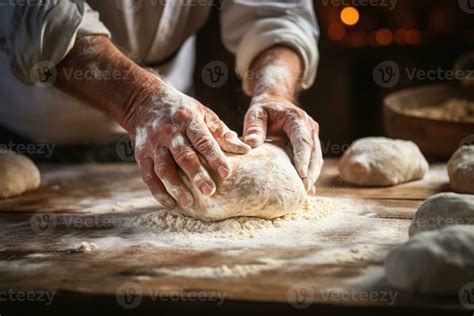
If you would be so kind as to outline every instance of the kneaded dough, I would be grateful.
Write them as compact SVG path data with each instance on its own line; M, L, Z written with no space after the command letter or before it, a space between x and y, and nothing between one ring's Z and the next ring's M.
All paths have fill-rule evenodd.
M450 181L450 185L453 190L457 192L462 193L474 194L474 144L469 146L463 146L456 151L451 158L448 163L448 173Z
M27 157L8 151L0 151L0 199L12 197L38 188L40 184L40 172L32 161Z
M272 143L266 143L261 146L253 149L247 155L228 155L232 167L233 173L228 179L224 180L214 177L216 181L216 193L209 197L204 195L194 187L184 175L180 174L183 181L194 196L194 205L188 209L177 208L176 211L184 215L189 216L205 221L215 221L240 216L257 217L267 219L271 219L282 216L295 211L300 208L306 199L306 192L302 181L282 146Z
M425 175L429 168L428 163L414 142L402 140L396 140L380 137L369 137L355 141L344 154L339 165L339 173L343 180L349 183L364 186L393 186L402 183L420 179Z
M386 278L391 285L398 288L421 294L442 295L458 295L459 290L466 284L474 280L474 229L470 226L452 226L440 230L420 233L406 243L390 252L385 262Z
M409 229L409 235L412 236L421 232L435 230L454 225L474 225L474 195L450 193L440 193L429 198L424 201L417 211ZM474 231L474 227L470 228Z

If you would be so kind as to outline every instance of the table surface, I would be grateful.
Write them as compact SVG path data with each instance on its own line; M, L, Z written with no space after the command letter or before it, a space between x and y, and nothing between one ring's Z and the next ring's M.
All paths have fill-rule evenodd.
M370 205L370 213L366 208L355 215L366 224L362 227L346 222L346 230L328 229L313 234L326 234L330 242L326 245L283 247L264 247L248 249L235 246L230 250L164 246L138 240L135 233L126 229L70 226L67 221L76 218L109 219L126 217L136 213L150 211L150 206L135 205L133 201L148 198L149 194L140 177L137 167L132 164L89 164L83 165L41 166L43 180L40 189L16 198L0 201L1 244L0 249L0 289L42 289L51 291L62 290L82 293L115 295L119 291L139 290L145 295L152 293L179 293L186 295L197 292L210 296L224 295L225 299L259 301L345 305L382 306L386 305L428 307L444 309L460 309L456 298L434 298L417 296L391 288L384 279L383 258L387 252L408 239L408 226L417 208L426 197L449 189L445 165L432 165L428 175L422 180L389 188L357 188L344 184L338 177L336 160L328 160L325 165L319 182L317 195L329 199L349 199L361 206ZM371 247L376 253L351 260L341 259L335 262L298 260L310 254L324 256L333 247L354 247L355 240L364 240L357 247ZM238 275L222 273L222 277L180 272L202 268L217 269L224 267L233 271L238 268L259 266L262 258L271 258L279 263ZM113 248L102 247L90 252L75 252L70 245L74 242L85 240L118 240L122 246ZM55 222L52 226L35 224L39 216L55 216L64 220ZM388 235L370 239L363 238L371 228L388 231ZM389 302L385 298L393 293L397 298ZM180 273L163 273L167 268ZM366 295L374 295L374 299L367 299ZM340 293L353 294L342 297Z

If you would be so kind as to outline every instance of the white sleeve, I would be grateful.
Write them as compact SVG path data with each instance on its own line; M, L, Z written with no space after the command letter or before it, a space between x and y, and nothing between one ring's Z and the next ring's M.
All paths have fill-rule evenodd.
M304 70L301 84L303 89L309 88L314 83L319 57L317 44L319 36L319 30L312 2L308 0L231 0L225 2L220 16L224 46L236 55L236 72L242 77L256 57L267 48L279 44L284 44L296 50L304 63Z
M23 5L11 3L4 5L0 11L0 40L2 44L2 50L7 53L12 73L20 80L26 84L32 84L30 73L33 66L42 61L48 61L56 65L63 60L72 48L78 35L100 34L111 37L109 31L99 20L97 12L93 11L84 0L46 0L44 1L25 1Z

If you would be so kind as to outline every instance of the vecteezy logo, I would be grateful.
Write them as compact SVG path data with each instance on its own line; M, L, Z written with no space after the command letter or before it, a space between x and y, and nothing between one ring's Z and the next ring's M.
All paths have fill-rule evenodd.
M459 5L461 9L465 12L469 14L474 14L474 0L458 0Z
M116 5L118 9L122 12L126 14L134 14L138 12L141 8L143 3L143 0L115 0Z
M400 78L400 69L397 63L393 61L384 61L375 66L373 73L373 78L376 84L384 88L391 88L395 86L399 82Z
M55 215L50 213L48 213L42 210L40 210L35 213L34 213L30 219L30 226L35 233L41 235L49 235L53 232L56 227L57 223L57 219Z
M117 142L115 148L118 157L123 161L127 162L131 162L135 161L134 154L134 150L133 145L129 136L127 135L123 135L125 136L120 137Z
M460 290L458 294L458 296L459 300L462 305L463 306L468 309L474 309L474 281L463 286Z
M212 61L204 66L201 72L201 77L205 84L210 87L217 88L223 86L227 82L228 78L228 69L225 63L221 61Z
M139 284L132 282L128 282L123 284L117 289L116 294L116 300L119 305L125 309L132 309L136 308L141 304L143 296L143 292L141 287Z
M35 86L45 88L52 86L55 82L57 77L57 70L55 66L52 62L46 61L41 61L33 66L30 72L30 77L31 81Z
M463 138L460 143L460 147L465 146L470 146L474 145L474 133L473 135L469 135Z
M314 290L311 284L306 282L297 283L290 287L287 293L287 298L290 305L297 309L302 309L306 308L311 305L314 301Z

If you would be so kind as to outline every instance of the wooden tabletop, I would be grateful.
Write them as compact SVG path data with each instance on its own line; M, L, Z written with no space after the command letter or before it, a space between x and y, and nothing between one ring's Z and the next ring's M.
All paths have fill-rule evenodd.
M120 295L129 293L132 300L124 302L117 299L118 304L133 304L133 294L148 296L154 293L177 293L181 296L204 295L209 299L222 297L233 300L283 302L302 309L311 304L323 304L365 306L414 306L455 310L462 308L455 297L445 299L416 296L390 287L384 279L383 259L387 252L408 239L408 227L415 210L426 197L449 189L445 165L433 165L428 175L422 180L390 188L357 188L344 184L337 176L337 160L328 160L319 179L317 195L329 199L350 199L353 203L366 207L348 217L364 223L364 227L341 222L345 229L328 228L323 232L328 235L328 245L305 243L288 247L268 245L249 249L233 245L231 249L215 248L195 249L181 245L173 247L147 242L137 238L136 232L113 225L108 227L68 225L74 218L114 220L149 211L154 207L151 197L148 204L133 202L149 198L149 194L140 177L137 167L132 164L94 164L61 166L41 165L43 181L41 188L17 198L0 201L0 239L0 289L67 291L78 293ZM356 259L327 262L323 258L331 249L331 245L357 252L368 247L376 252ZM70 248L68 241L99 240L122 245L114 248L101 247L89 252L78 252ZM42 227L37 221L39 216L43 219L49 215L62 221L55 221L53 227ZM365 238L373 232L372 228L388 232L380 237ZM214 275L191 272L210 268ZM322 260L306 260L309 252L313 258L321 254ZM270 258L279 264L269 264L261 258ZM226 274L227 269L243 273ZM224 269L221 276L215 273L219 268ZM354 240L361 240L360 244L354 246Z

